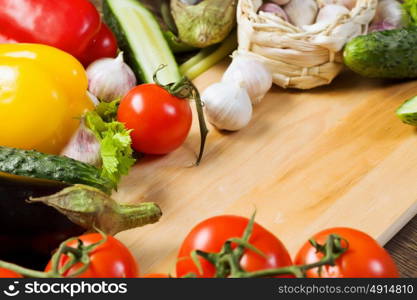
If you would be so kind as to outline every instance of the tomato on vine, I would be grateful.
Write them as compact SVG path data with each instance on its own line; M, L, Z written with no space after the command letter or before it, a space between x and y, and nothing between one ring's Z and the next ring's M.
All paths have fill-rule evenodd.
M192 113L188 100L177 98L161 87L155 84L143 84L134 88L121 100L118 112L118 121L124 123L127 129L131 129L132 146L136 151L149 154L166 154L173 151L183 144L189 133L192 122Z
M306 276L315 278L322 277L327 278L331 277L335 278L386 277L400 277L397 268L391 256L370 236L360 231L349 228L332 228L319 232L312 237L319 244L323 244L330 234L336 234L343 237L342 243L345 244L347 250L336 260L334 266L328 265L317 268L313 268L306 271ZM295 264L299 265L315 263L323 258L323 253L317 252L317 249L310 242L306 242L298 252L295 259Z
M206 139L208 132L205 122L201 99L197 88L185 77L177 82L164 85L159 82L157 78L157 73L166 66L162 65L154 74L154 83L139 85L132 89L121 101L118 109L117 118L119 122L124 123L127 129L131 130L132 148L140 153L160 155L170 153L182 145L189 134L192 123L192 112L188 100L194 100L198 115L201 139L200 149L196 163L198 165L202 158Z
M93 246L86 255L91 259L87 269L74 277L81 278L133 278L138 276L138 267L136 262L130 251L121 242L110 236L104 237L98 233L93 233L80 236L78 239L73 239L66 243L68 254L63 254L59 256L58 267L61 271L70 260L69 252L78 255L76 250L80 248L80 240L82 244L82 247L87 248ZM83 266L81 262L78 262L61 274L65 277L73 277ZM45 272L49 272L52 270L53 260L52 258L46 267Z
M217 270L213 263L201 257L198 258L201 266L201 271L191 256L192 252L197 250L209 253L216 253L221 251L227 241L234 238L239 238L245 235L245 231L248 227L250 220L243 217L227 215L210 218L204 221L194 227L184 240L180 249L178 256L178 261L176 266L177 276L182 277L188 274L192 273L200 277L215 277ZM254 223L248 241L251 245L262 253L249 249L245 249L241 255L240 264L244 271L248 272L290 266L292 262L289 254L282 242L271 233L259 224ZM232 242L232 248L236 248L237 244Z

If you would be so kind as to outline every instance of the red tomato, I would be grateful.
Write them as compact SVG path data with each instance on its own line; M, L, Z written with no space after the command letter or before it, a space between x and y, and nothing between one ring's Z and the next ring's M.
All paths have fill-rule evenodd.
M89 268L83 273L76 278L132 278L138 276L138 266L130 251L120 242L109 235L106 242L98 247L90 253L91 262ZM97 233L89 234L78 237L87 246L96 243L103 239L102 235ZM82 266L79 262L64 274L65 277L70 276ZM59 266L62 267L69 259L67 255L62 255L60 259ZM78 241L74 240L66 245L76 248L78 245ZM45 270L46 271L51 271L51 262L50 260Z
M1 268L0 269L0 278L20 278L24 277L19 274L13 271L7 269Z
M317 233L313 238L320 244L325 244L327 237L331 234L338 234L349 242L349 248L336 262L336 266L326 266L322 268L321 277L330 278L361 278L384 277L400 277L396 265L388 253L372 238L368 235L358 230L347 228L331 228ZM316 249L308 242L298 251L294 264L308 264L316 262L324 256L320 253L317 253ZM320 277L317 269L312 269L307 272L307 277L315 278Z
M199 257L204 272L200 275L196 266L190 257L190 253L194 250L199 250L207 252L219 252L226 241L231 238L238 238L242 237L243 233L249 222L247 218L237 216L225 215L211 218L204 221L192 229L183 242L178 255L178 261L176 266L177 276L180 277L192 272L200 277L213 277L215 274L215 268L211 263ZM292 265L292 261L284 245L271 233L261 226L255 223L249 242L266 255L266 258L250 250L246 250L240 262L244 270L249 271L255 271L267 269L276 268Z
M116 37L106 24L102 23L100 30L92 39L87 46L83 53L78 57L81 63L86 67L93 62L98 59L108 57L112 58L116 56L118 48Z
M192 112L189 104L187 100L178 98L168 93L167 91L155 84L143 84L132 89L121 101L118 111L118 121L124 123L127 129L132 129L132 146L136 151L149 154L166 154L176 149L183 144L190 130L192 121Z
M152 274L147 274L141 277L144 278L173 278L168 274L154 273Z

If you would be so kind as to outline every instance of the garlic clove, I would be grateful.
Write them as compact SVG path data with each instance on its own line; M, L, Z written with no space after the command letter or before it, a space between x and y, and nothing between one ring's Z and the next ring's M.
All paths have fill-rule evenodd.
M270 13L271 13L279 17L288 22L290 22L289 21L288 17L283 9L278 5L274 3L268 2L269 3L264 3L259 9L259 11Z
M117 58L106 58L100 59L92 63L86 70L89 82L89 91L102 101L110 102L116 99L124 97L136 84L136 78L133 72L128 65L123 62L123 52L120 52Z
M379 0L375 16L370 26L370 32L397 29L402 27L406 25L407 21L406 13L402 7L401 3L395 0Z
M64 149L62 150L61 155L89 164L99 167L103 164L102 163L100 152L101 147L99 142L94 134L85 124L84 118L80 121L80 126Z
M246 89L247 92L251 100L253 105L258 104L263 99L267 92L271 89L273 82L272 74L264 65L263 63L255 59L239 55L234 57L232 62L223 75L222 80L224 82L228 82L235 83Z
M308 25L313 24L316 18L318 11L318 6L316 0L292 0L287 4L285 5L284 9L291 23L296 26L300 27L304 25Z
M208 87L203 93L201 97L204 104L204 109L210 123L212 123L216 128L224 130L235 131L239 130L248 125L252 117L252 104L248 94L244 88L234 83L228 82L219 82Z

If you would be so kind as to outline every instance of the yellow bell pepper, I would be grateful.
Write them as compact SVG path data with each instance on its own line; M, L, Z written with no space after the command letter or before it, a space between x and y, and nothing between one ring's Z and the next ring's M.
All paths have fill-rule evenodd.
M46 153L59 154L68 142L80 124L80 118L85 111L94 109L94 105L87 95L88 80L84 68L74 57L60 50L49 46L34 44L0 44L0 145L24 149L34 149Z

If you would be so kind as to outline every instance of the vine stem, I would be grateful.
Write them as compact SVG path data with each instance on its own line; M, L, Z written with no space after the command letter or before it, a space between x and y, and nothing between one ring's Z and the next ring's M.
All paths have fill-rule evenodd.
M192 259L201 273L201 264L199 260L196 256L203 258L215 266L216 269L215 278L249 278L272 277L280 275L292 275L298 278L302 278L306 276L306 272L311 269L319 268L319 275L323 266L334 266L336 260L348 250L349 244L347 240L335 234L329 235L324 245L320 245L315 240L310 240L311 245L316 248L317 252L323 253L323 257L318 261L314 263L302 265L295 265L278 268L274 268L250 272L245 271L241 266L240 261L245 251L249 250L254 252L261 256L266 257L263 253L254 246L249 243L250 236L253 230L255 214L254 213L243 234L242 238L232 238L226 241L220 252L216 253L209 253L197 250L192 253ZM238 245L234 250L232 244ZM346 246L342 246L342 241L345 242Z
M161 64L154 74L153 79L156 84L160 87L164 89L172 95L178 98L183 99L194 100L196 107L196 109L198 116L201 140L199 153L196 161L196 165L199 165L203 157L206 140L209 131L206 125L203 109L203 103L201 99L200 94L198 90L195 86L187 77L183 77L182 79L177 82L164 85L160 83L157 77L157 73L161 70L167 66Z
M30 269L11 263L0 260L0 268L4 268L8 270L13 271L25 277L32 278L62 278L64 273L79 263L83 265L75 271L68 277L75 277L85 272L90 265L91 261L89 255L92 252L98 247L107 241L107 236L100 232L104 238L96 243L86 246L83 243L80 239L75 238L71 238L61 243L58 249L51 258L51 270L47 272L38 271ZM71 259L61 268L59 267L62 255L67 255ZM76 248L68 246L66 245L74 240L78 240L78 244Z

